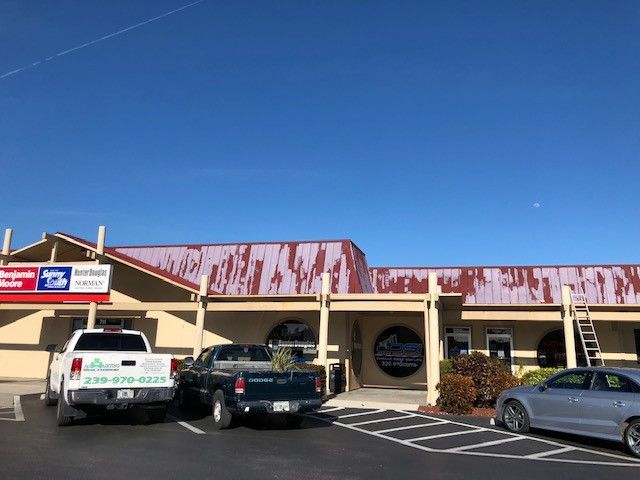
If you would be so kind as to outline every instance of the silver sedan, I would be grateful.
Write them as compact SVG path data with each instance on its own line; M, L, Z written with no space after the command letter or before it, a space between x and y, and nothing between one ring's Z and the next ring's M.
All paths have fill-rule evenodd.
M633 455L640 457L640 370L617 368L596 367L569 369L561 372L534 386L521 386L504 391L498 398L496 419L504 424L508 430L518 433L527 432L531 427L624 442Z

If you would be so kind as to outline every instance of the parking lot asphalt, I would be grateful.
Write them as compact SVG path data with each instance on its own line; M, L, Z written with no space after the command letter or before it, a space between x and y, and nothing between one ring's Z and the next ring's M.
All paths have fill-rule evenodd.
M640 474L640 463L625 453L620 444L540 434L514 436L489 425L486 419L471 420L448 417L432 417L415 412L353 409L329 409L307 418L299 429L287 429L279 419L245 419L229 430L215 432L207 412L186 412L174 409L164 423L147 425L134 415L125 414L110 415L82 421L70 427L57 428L54 408L46 407L38 396L22 396L19 403L23 421L17 418L17 412L5 415L7 421L0 421L0 478L186 478L205 475L219 479L269 478L286 479L426 478L443 479L542 479L550 475L561 476L565 480L591 477L616 479Z

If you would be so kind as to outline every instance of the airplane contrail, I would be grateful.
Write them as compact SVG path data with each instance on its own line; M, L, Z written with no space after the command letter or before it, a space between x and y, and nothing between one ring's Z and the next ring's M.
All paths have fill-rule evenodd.
M71 48L57 53L53 55L34 62L30 64L5 73L0 76L0 80L16 74L20 72L50 61L56 58L84 48L122 34L137 28L153 22L181 11L201 3L206 0L199 0L170 11L169 11L157 16L106 35L99 38Z

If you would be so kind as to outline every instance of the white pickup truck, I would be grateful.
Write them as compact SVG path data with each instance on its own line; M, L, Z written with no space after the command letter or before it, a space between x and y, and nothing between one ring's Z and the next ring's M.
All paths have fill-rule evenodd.
M57 405L57 423L61 426L69 425L75 420L104 409L111 410L140 407L145 409L151 422L162 422L166 413L167 405L173 398L177 373L177 361L169 354L153 354L148 341L144 334L138 331L106 328L102 329L76 330L54 358L49 368L45 394L45 403L50 406Z

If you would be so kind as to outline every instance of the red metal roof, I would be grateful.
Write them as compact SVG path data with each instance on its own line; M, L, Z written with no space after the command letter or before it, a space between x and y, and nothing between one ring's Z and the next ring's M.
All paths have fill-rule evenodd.
M210 275L210 291L222 294L296 294L317 293L321 292L321 273L330 271L332 280L331 289L332 293L354 293L373 292L364 255L350 240L331 241L281 242L196 245L115 247L109 249L120 255L187 282L197 287L200 277L204 274Z
M561 285L569 285L574 292L584 292L590 304L640 304L640 265L597 265L595 266L536 266L428 268L374 267L370 269L374 292L379 293L422 293L428 291L427 278L430 271L436 272L443 293L462 293L464 304L518 304L561 303Z
M321 273L329 271L332 279L331 288L332 293L426 293L428 272L436 272L443 293L461 293L465 304L518 304L561 303L561 285L568 284L574 291L583 291L587 296L588 302L594 304L640 304L640 265L523 266L419 267L378 267L368 268L365 255L351 240L275 242L190 245L136 246L105 247L105 252L132 264L196 290L202 274L210 275L210 293L227 294L296 294L319 293L321 288ZM94 243L66 234L61 234L94 249Z

